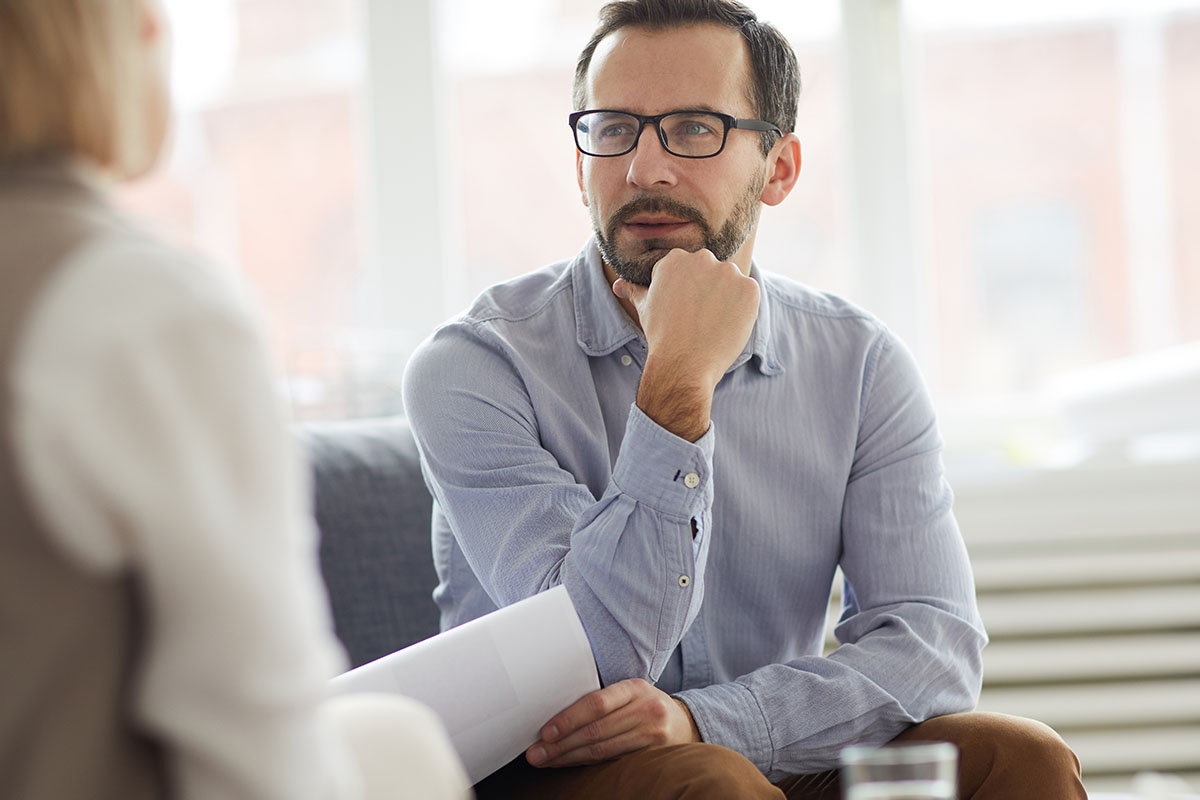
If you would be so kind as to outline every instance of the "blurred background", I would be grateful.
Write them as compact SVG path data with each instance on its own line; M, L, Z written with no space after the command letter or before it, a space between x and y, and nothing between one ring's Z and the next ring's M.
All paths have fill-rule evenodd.
M933 0L751 0L760 16L777 24L797 49L804 84L797 123L805 160L800 184L783 206L765 210L756 256L761 267L848 297L882 317L916 353L940 410L949 470L994 641L983 706L1041 717L1063 731L1082 756L1092 787L1122 786L1144 768L1200 776L1200 0L1015 0L989 4ZM401 413L399 385L405 361L416 344L487 285L574 255L591 230L574 179L574 149L566 122L574 61L595 23L597 0L173 0L177 124L166 170L123 191L123 201L170 237L235 272L257 297L294 417L324 419Z

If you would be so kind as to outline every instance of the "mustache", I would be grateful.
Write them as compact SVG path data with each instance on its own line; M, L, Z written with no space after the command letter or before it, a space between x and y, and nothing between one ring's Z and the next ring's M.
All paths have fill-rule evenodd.
M699 225L704 231L708 231L709 227L702 213L696 208L674 199L660 196L643 196L634 198L619 208L610 218L610 229L618 224L622 224L635 215L642 213L666 213Z

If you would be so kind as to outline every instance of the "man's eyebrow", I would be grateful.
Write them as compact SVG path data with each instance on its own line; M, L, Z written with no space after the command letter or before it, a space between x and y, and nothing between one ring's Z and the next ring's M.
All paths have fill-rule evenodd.
M639 111L627 108L612 108L594 109L597 111L604 111L608 113L626 113L644 116L660 116L668 114L673 114L692 111L710 113L721 115L725 115L729 113L722 111L707 103L700 103L692 105L681 105L668 111L664 111L657 115L643 113ZM736 117L736 113L729 116Z
M709 104L701 103L690 105L680 105L670 110L661 112L661 114L670 114L691 111L707 112L717 114L722 114L727 113L717 109ZM601 109L608 111L619 113L630 113L639 114L640 112L629 109ZM649 114L641 114L644 116L656 116Z

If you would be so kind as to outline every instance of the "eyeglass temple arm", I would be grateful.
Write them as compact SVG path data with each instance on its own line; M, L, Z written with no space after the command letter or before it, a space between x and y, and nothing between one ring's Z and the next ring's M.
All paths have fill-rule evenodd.
M759 131L772 131L782 136L782 131L776 124L760 120L750 119L741 119L735 118L730 121L731 128Z

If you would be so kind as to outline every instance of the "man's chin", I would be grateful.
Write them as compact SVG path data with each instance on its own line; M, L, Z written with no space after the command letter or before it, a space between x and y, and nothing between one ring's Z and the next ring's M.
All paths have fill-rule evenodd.
M619 258L609 261L608 265L617 276L631 283L642 286L649 286L654 265L669 251L657 252L645 253L634 259Z
M695 230L696 226L687 226L689 227L673 235L644 238L628 237L629 246L635 249L639 247L668 250L677 248L694 251L703 246L703 236Z
M640 261L646 258L653 257L655 263L674 249L682 249L688 252L695 252L705 247L703 238L681 236L644 239L626 240L618 244L618 253L625 259L631 261Z
M641 240L632 246L617 247L617 263L610 265L619 276L633 283L644 286L649 286L653 267L673 249L682 249L692 253L706 246L701 242L661 238Z

